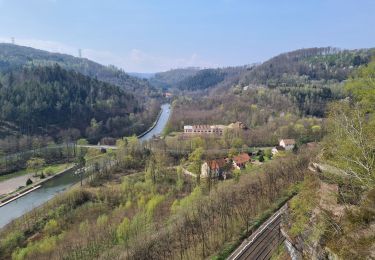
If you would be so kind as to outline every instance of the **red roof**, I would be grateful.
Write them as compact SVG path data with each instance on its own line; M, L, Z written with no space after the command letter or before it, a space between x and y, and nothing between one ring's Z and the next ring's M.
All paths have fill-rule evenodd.
M251 158L247 153L243 153L241 154L233 157L233 161L237 164L241 164L249 162Z
M219 159L216 159L208 161L207 162L208 165L211 170L217 170L225 166L227 162L225 162L227 161L223 158Z

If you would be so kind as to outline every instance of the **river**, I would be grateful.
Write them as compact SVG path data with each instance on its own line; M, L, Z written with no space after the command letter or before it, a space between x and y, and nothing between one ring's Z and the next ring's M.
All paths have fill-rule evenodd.
M43 184L42 187L2 207L0 207L0 228L4 227L7 224L12 220L19 217L37 207L41 205L54 197L58 194L68 189L80 180L79 175L73 175L71 170ZM161 114L154 128L150 132L143 136L140 140L145 141L150 139L154 136L160 135L167 123L170 115L171 110L169 104L163 104L161 107Z

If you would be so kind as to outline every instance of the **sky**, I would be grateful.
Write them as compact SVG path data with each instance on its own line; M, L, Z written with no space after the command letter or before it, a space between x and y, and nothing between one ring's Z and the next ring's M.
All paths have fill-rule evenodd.
M112 64L129 72L156 72L185 67L218 67L242 65L264 61L280 53L301 48L329 46L350 49L375 47L375 0L152 0L0 0L0 42L10 42L12 36L17 44L55 52L65 53L78 56L78 49L82 49L82 56L106 65Z

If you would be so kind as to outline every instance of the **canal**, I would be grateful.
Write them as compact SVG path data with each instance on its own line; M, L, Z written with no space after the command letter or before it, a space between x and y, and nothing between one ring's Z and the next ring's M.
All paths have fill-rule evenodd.
M170 116L171 111L170 104L163 104L161 107L161 114L155 126L152 130L142 137L139 139L142 141L146 141L151 139L155 136L156 136L160 135L163 131L167 123Z
M42 183L42 187L24 196L17 199L10 203L0 207L0 228L4 227L7 224L14 219L17 218L30 211L34 208L39 206L51 199L58 194L68 189L75 184L80 181L79 175L75 175L72 171L67 171L67 172L43 184ZM157 136L161 134L168 121L171 111L170 104L163 104L161 107L161 114L154 128L150 132L143 136L140 140L145 141L150 139L154 136Z

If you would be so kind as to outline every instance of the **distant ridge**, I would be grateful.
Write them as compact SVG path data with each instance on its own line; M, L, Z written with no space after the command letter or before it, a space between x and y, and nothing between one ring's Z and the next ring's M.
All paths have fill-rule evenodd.
M0 43L0 72L6 72L18 67L47 66L51 66L57 64L63 68L69 70L73 70L82 74L120 87L125 90L130 91L136 95L141 96L150 95L151 93L155 94L156 90L150 86L147 80L132 76L124 72L123 70L111 65L109 66L105 66L85 58L80 58L72 56L72 55L49 52L28 47L4 43Z

